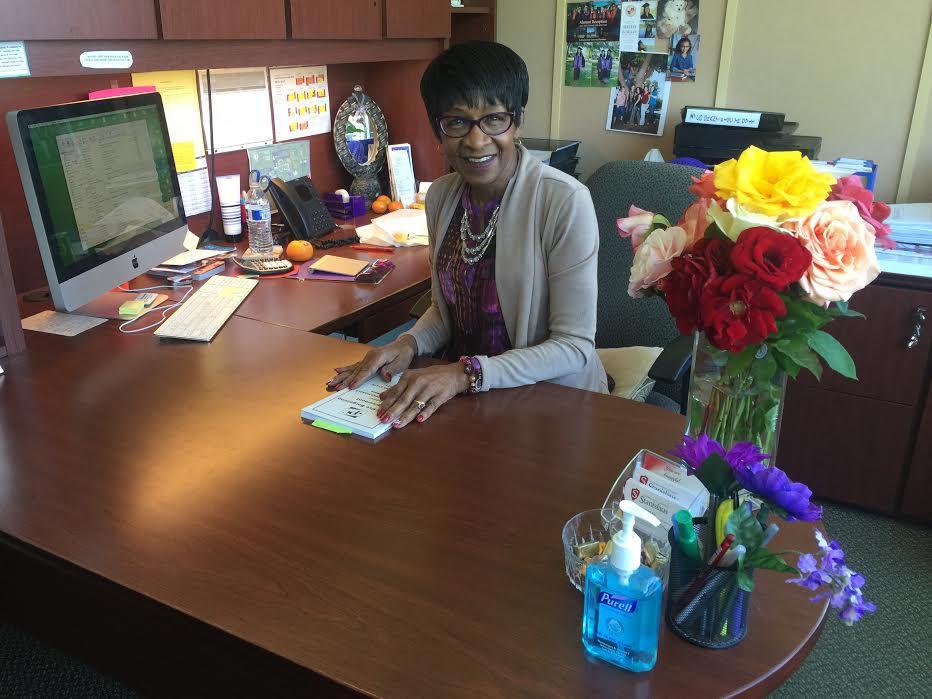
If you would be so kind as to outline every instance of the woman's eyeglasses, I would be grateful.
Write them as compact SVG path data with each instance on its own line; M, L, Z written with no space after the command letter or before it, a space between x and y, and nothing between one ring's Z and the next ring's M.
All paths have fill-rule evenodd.
M464 138L472 129L477 124L482 132L490 136L497 136L503 134L513 125L514 115L509 112L497 112L485 115L479 119L472 119L456 116L443 116L438 118L438 124L441 132L445 135L452 138Z

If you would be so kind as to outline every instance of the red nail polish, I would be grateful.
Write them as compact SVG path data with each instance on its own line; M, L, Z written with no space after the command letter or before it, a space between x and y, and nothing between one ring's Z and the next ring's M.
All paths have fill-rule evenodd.
M399 421L397 421L393 423L393 427L396 428L400 428L401 426L401 422Z
M423 415L417 415L416 419L418 423L423 423L425 419Z

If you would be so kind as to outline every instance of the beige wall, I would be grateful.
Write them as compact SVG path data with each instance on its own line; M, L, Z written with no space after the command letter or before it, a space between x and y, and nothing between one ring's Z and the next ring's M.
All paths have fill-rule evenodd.
M892 202L898 186L932 14L932 0L899 0L879 3L873 0L731 0L736 22L730 72L723 77L725 105L785 112L789 120L800 122L798 133L823 137L821 159L843 156L871 158L879 162L877 193ZM696 83L671 85L671 101L663 137L607 132L604 127L609 92L607 88L553 87L553 59L556 10L563 0L498 0L498 40L514 48L528 63L531 75L531 100L525 135L581 139L581 171L583 179L608 160L642 157L651 148L658 146L666 159L672 158L673 135L682 105L711 105L715 103L727 0L701 0L700 30L701 44ZM932 201L932 104L923 125L918 125L918 154L906 201ZM549 134L549 107L559 110L559 132ZM889 40L877 41L881 27L890 27Z
M875 0L781 0L777 2L742 0L737 3L738 10L732 66L727 86L727 106L785 112L789 120L800 122L798 133L823 137L821 159L843 156L870 158L879 163L876 193L889 201L896 195L932 13L932 0L914 0L879 3ZM883 27L891 41L874 41Z

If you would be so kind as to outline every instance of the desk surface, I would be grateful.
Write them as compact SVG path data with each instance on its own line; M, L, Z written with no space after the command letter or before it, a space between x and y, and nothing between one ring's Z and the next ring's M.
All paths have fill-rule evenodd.
M779 684L808 653L826 608L807 602L807 592L764 570L758 576L746 641L729 652L694 648L662 627L658 664L653 672L637 676L587 659L579 639L581 597L564 576L560 535L563 523L576 512L598 506L622 466L638 448L669 449L682 431L681 417L657 408L549 384L454 399L426 423L395 432L376 444L323 432L299 421L300 408L321 396L332 367L360 357L365 347L234 316L210 344L156 341L152 336L120 336L109 323L72 339L27 332L27 352L1 361L7 372L0 380L0 531L348 687L381 696L666 696L684 692L721 696L749 689L759 695ZM811 526L798 524L781 529L778 548L812 549Z
M391 259L397 267L379 284L374 285L329 281L304 281L293 279L273 279L263 280L236 311L236 315L299 330L326 333L341 329L354 322L364 314L371 314L400 303L409 311L420 295L429 289L430 281L427 247L398 248L394 253L372 253L353 249L347 246L321 252L345 257L366 260L382 257Z

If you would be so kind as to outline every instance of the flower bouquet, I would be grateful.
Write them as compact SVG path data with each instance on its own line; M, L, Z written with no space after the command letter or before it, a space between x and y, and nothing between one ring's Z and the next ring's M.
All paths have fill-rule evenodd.
M627 217L617 220L619 235L631 238L634 254L628 293L634 297L657 293L665 300L681 334L697 333L688 414L688 435L706 434L727 446L746 440L773 454L786 374L795 379L802 368L820 378L823 362L846 377L856 378L855 366L846 349L822 328L837 317L864 317L847 306L851 296L874 280L880 272L874 244L892 245L885 221L890 209L865 190L856 176L839 180L818 171L798 152L766 152L753 146L698 178L688 190L698 196L675 226L662 216L632 206Z
M687 436L672 454L683 460L689 473L697 476L711 494L708 522L703 531L708 540L706 550L729 538L730 570L705 566L702 562L691 563L674 554L671 565L667 618L674 631L693 642L708 647L727 647L740 642L747 630L748 595L754 588L753 570L759 567L797 575L786 581L817 592L812 601L828 599L843 623L850 626L877 608L863 597L864 577L846 567L844 552L837 541L828 542L820 531L815 531L819 554L801 553L795 568L783 559L788 552L773 552L766 547L780 527L768 521L771 513L787 521L813 522L821 519L822 509L811 501L812 493L804 484L793 482L779 467L763 465L769 456L749 442L737 443L727 450L721 443L705 435L695 439ZM746 494L742 502L738 494Z

